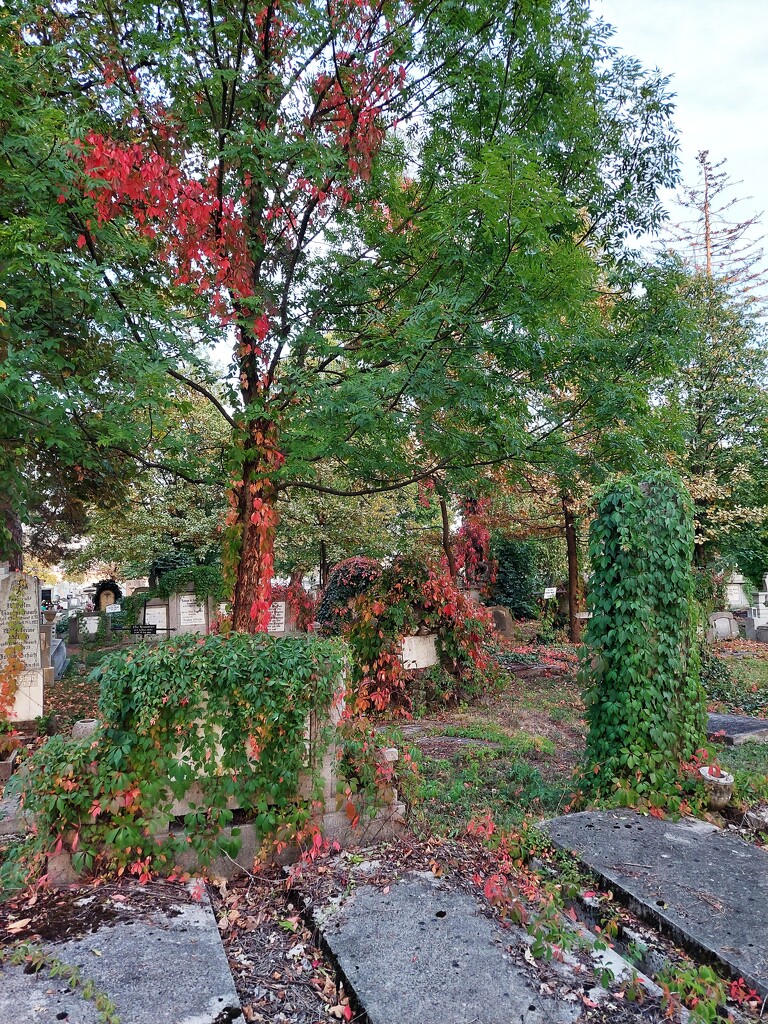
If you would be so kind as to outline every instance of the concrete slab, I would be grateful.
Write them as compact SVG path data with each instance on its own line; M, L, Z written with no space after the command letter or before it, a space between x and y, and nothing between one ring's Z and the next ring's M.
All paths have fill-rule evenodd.
M519 963L505 950L511 936L485 915L480 904L465 892L418 872L392 884L387 891L365 884L340 903L317 915L319 928L348 985L365 1010L369 1024L411 1024L415 1021L455 1024L567 1024L581 1016L575 1005L541 997L527 975L521 954Z
M201 901L194 901L184 887L155 883L150 887L129 886L96 888L83 896L82 891L53 918L36 924L44 951L65 963L79 967L83 980L89 980L115 1003L121 1024L238 1024L244 1022L212 909L205 893ZM75 1024L97 1024L102 1019L91 1000L84 999L80 989L72 990L63 978L50 978L48 970L26 975L22 967L0 966L0 1024L47 1024L61 1019Z
M740 745L749 741L768 742L768 719L762 719L745 716L722 714L708 714L707 734L708 738L716 740L728 745Z
M544 825L555 844L576 854L579 860L624 896L635 914L657 925L702 958L721 962L735 977L742 977L763 996L768 995L768 852L706 823L691 818L675 823L629 812L583 812L554 819Z

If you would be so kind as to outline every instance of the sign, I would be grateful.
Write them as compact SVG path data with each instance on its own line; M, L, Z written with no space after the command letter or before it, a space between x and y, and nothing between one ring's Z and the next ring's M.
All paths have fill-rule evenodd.
M268 625L268 633L281 633L285 631L285 618L286 602L275 602L271 604L270 613L270 617Z
M153 623L152 624L136 625L131 626L131 634L135 636L153 636L157 634L157 625Z
M180 626L206 626L206 612L204 603L199 601L195 594L185 594L179 596L179 622Z
M105 609L105 613L112 614L121 612L121 606L118 602L114 604L108 605Z
M556 597L557 593L557 588L555 587L544 588L544 592L543 596L545 600L551 599Z

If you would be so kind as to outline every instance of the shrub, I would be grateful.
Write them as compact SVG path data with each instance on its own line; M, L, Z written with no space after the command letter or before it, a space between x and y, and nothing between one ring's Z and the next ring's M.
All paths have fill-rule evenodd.
M258 833L265 838L279 829L298 830L309 816L309 805L296 799L307 756L304 730L311 712L322 716L329 708L343 669L344 649L336 642L303 637L279 638L234 633L227 637L190 634L106 657L90 677L101 682L100 712L105 722L91 738L75 742L54 736L33 756L23 793L25 804L36 816L38 833L29 840L23 857L31 870L50 852L71 851L77 870L116 868L147 878L152 870L171 872L181 852L192 845L203 865L221 852L234 853L239 843L221 832L232 821L231 801L252 813ZM192 798L193 786L204 779L204 800L184 817L185 834L160 839L169 822L174 799ZM316 754L319 758L325 737L320 737Z
M494 600L507 607L512 615L519 618L535 618L538 613L534 593L537 588L537 570L535 546L534 542L496 538L493 543L492 550L493 557L498 564L496 579L493 589Z
M482 641L491 624L490 614L468 598L445 571L413 557L401 556L355 602L354 613L347 635L353 659L352 680L358 709L364 711L371 707L382 711L393 701L406 709L410 709L414 688L422 687L425 702L439 697L445 700L467 694L479 688L491 666L482 648ZM440 667L426 672L410 672L404 669L401 656L403 637L416 634L420 629L435 635Z
M692 561L694 533L691 498L678 478L668 471L656 471L645 477L625 478L601 491L597 501L597 514L589 533L593 573L588 601L593 614L586 631L582 671L589 684L586 696L588 725L586 786L593 794L627 804L644 801L656 806L679 804L678 773L680 761L689 761L705 740L705 704L699 677L698 647L695 642L695 607Z
M352 600L370 588L373 583L381 574L381 566L375 559L364 557L353 557L340 562L331 570L327 585L320 599L316 614L321 631L325 635L339 635L344 625L351 621L350 604Z

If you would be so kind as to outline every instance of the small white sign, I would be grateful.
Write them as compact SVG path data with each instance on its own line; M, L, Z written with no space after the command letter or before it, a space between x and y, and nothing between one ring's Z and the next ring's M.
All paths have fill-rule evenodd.
M109 614L117 613L121 611L121 606L118 602L114 604L110 605L105 608L105 612Z
M543 594L545 600L551 599L556 597L557 593L557 587L549 587L544 589L544 596Z
M268 625L268 633L281 633L285 631L285 622L286 602L275 602L271 604L270 613L270 619Z

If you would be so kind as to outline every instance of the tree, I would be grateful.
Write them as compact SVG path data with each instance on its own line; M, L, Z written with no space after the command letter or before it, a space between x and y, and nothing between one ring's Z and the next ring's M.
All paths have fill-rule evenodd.
M764 533L768 515L765 450L768 404L765 324L759 290L766 276L760 265L762 251L754 237L757 218L735 221L729 218L737 199L727 198L734 185L722 168L724 161L713 165L706 151L699 154L701 185L684 190L682 205L690 217L671 232L688 270L679 287L686 310L687 356L665 390L670 415L681 424L686 446L681 467L695 501L697 538L696 559L701 566L722 554L738 563L753 556L739 553L755 548L756 533ZM758 557L768 557L768 548Z
M326 586L330 569L339 562L355 556L381 560L412 549L424 533L437 530L436 514L421 506L416 485L399 490L346 497L305 489L288 490L278 505L281 527L276 539L275 564L277 572L287 576L315 574L321 587ZM338 488L344 488L346 482L330 472L318 478Z
M459 494L483 465L502 462L517 450L528 420L527 381L542 359L541 336L551 335L594 287L596 268L590 246L613 252L626 234L649 228L661 216L656 190L674 178L674 142L664 81L607 51L607 28L590 25L586 5L575 2L453 4L335 0L330 4L196 2L124 3L120 9L98 0L90 4L57 3L5 21L6 41L24 72L15 93L16 120L43 114L54 148L38 170L66 258L66 279L83 287L90 305L81 313L97 337L120 338L125 347L131 403L161 405L171 376L210 398L231 430L232 509L224 552L233 572L234 628L253 631L267 627L279 493L289 487L348 497L401 488L442 471ZM216 401L200 353L211 335L234 341L232 389L225 402ZM78 379L84 393L52 404L63 431L71 422L60 410L88 402L98 375L124 380L117 365ZM328 488L315 469L330 459L354 487ZM157 463L118 436L111 447ZM38 150L19 164L18 175L41 156Z

